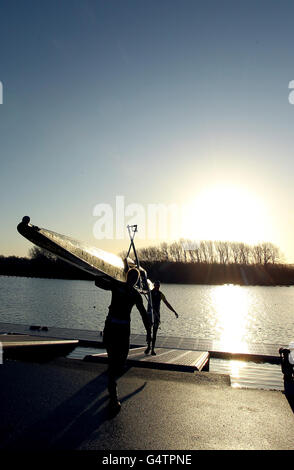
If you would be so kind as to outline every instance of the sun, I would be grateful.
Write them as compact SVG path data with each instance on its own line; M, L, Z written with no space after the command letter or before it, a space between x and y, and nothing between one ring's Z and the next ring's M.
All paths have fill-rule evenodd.
M234 241L243 242L249 244L253 244L261 242L268 239L268 222L266 219L266 210L264 205L259 197L240 186L228 185L214 185L201 191L191 203L187 205L183 219L182 232L183 238L198 240L211 240Z

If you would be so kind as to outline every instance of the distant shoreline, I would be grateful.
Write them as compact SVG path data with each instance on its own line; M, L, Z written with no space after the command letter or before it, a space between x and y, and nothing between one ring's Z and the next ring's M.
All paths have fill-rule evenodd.
M157 261L140 262L146 270L151 281L158 279L163 283L172 284L203 285L221 285L226 284L258 286L289 286L294 285L294 266L285 264L250 264L246 265L230 263L231 264L186 262ZM92 281L94 277L87 273L80 270L61 260L49 258L42 256L35 258L28 258L8 257L0 256L0 275L37 278L80 280L88 280Z

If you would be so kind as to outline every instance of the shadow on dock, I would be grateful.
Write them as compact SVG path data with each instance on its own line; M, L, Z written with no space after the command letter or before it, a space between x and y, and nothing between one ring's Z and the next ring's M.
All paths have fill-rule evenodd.
M107 371L105 371L88 383L67 400L45 415L41 412L41 416L38 421L30 425L25 429L14 431L13 435L0 436L1 438L0 449L10 450L14 449L30 451L35 450L57 450L76 449L91 436L99 440L99 429L106 421L110 421L115 417L109 409L108 404L107 379ZM122 402L126 402L145 388L147 381L130 393L120 398Z

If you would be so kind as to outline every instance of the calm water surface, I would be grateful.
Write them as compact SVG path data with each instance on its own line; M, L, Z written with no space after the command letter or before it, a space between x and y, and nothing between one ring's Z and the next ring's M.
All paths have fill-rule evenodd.
M158 334L165 336L194 337L221 341L231 347L243 343L262 343L287 344L294 339L294 286L288 287L245 287L229 285L219 286L177 285L165 284L160 288L179 314L179 320L162 304L161 327ZM102 330L112 294L95 287L94 282L0 276L0 321L5 322L42 325L59 327L98 330ZM132 333L145 333L138 310L134 307L132 314Z

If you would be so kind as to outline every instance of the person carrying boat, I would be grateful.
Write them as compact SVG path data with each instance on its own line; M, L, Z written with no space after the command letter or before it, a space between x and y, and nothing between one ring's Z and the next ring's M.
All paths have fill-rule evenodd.
M164 295L160 290L160 284L159 280L154 282L154 287L151 291L152 301L153 313L154 321L153 319L152 343L150 336L150 341L146 340L148 345L146 351L145 349L145 354L149 354L150 350L152 355L156 355L155 348L156 339L157 333L158 328L160 324L160 304L162 300L168 308L175 314L177 319L179 315L177 313L169 303ZM148 311L150 311L150 305L148 305Z
M115 411L119 411L121 404L118 399L117 382L117 378L122 374L124 365L128 355L130 339L130 333L131 311L134 305L138 308L147 333L147 342L150 343L151 335L151 322L143 303L141 295L134 287L138 280L139 272L135 267L128 271L126 283L118 281L108 281L99 277L95 277L95 285L100 288L112 291L112 297L103 333L103 340L108 356L108 388L110 399L110 407Z

